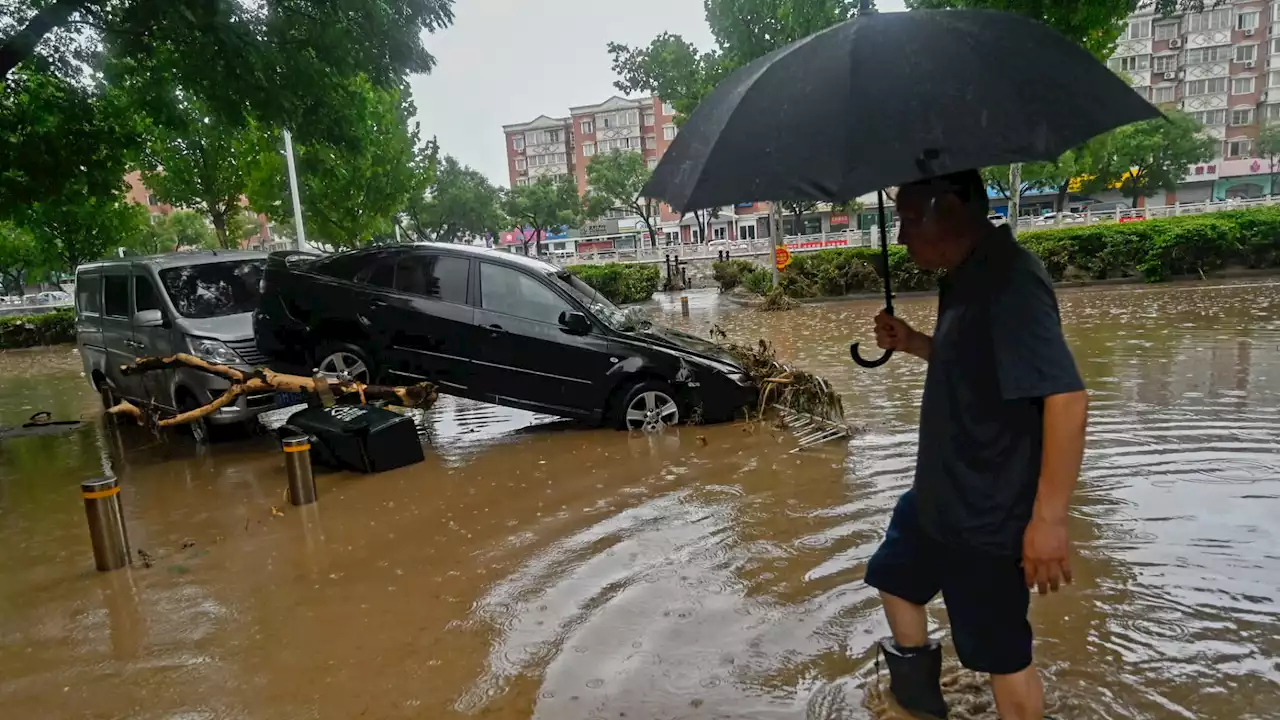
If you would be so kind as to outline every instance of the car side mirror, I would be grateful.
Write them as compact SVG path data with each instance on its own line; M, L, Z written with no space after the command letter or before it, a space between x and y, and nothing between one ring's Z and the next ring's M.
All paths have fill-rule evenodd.
M135 327L145 328L162 327L164 324L164 317L162 311L154 309L137 312L133 318L133 323Z
M586 315L580 312L564 311L559 315L559 324L567 331L572 334L581 335L588 334L591 328L591 324Z

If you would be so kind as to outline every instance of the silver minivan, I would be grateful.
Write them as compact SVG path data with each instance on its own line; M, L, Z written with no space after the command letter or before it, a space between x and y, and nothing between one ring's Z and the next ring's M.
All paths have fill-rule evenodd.
M201 407L221 395L229 385L226 380L188 368L124 376L119 368L141 357L162 357L184 351L208 361L248 371L265 364L265 358L256 350L252 318L258 304L266 253L245 251L214 251L116 259L81 265L77 270L75 306L77 344L83 360L85 376L109 407L121 398L140 405L152 405L174 413ZM206 419L213 426L244 422L275 406L275 396L271 392L241 396ZM201 422L191 427L198 440L206 439L208 428Z

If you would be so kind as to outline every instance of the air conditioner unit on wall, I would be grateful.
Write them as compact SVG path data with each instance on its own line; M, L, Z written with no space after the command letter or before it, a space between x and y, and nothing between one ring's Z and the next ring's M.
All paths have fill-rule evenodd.
M1252 36L1255 34L1256 30L1253 28L1249 28L1244 30L1244 35L1247 36Z
M1250 60L1249 61L1245 61L1243 65L1247 69L1256 68L1256 61Z
M1178 38L1173 38L1168 41L1169 47L1175 49L1181 47L1181 40Z
M1176 78L1176 72L1170 71L1163 73L1163 80L1172 80Z

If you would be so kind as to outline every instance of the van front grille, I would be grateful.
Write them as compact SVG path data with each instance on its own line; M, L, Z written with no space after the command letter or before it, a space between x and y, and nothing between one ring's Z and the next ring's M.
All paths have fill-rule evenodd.
M259 366L266 364L267 358L258 350L255 339L235 341L226 341L226 345L236 352L248 365Z

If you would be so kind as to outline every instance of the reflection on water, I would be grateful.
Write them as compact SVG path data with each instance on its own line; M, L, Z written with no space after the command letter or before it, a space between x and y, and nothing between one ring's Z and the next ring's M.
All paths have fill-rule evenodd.
M865 434L793 456L792 439L777 431L733 425L675 429L658 438L577 428L552 419L449 399L416 418L432 450L423 464L380 475L319 474L320 503L300 510L284 504L282 461L269 436L195 449L182 439L92 424L66 437L23 438L0 443L0 703L15 717L229 718L234 717L838 718L883 717L871 647L887 630L862 575L897 496L911 481L924 364L902 357L875 371L858 370L846 359L849 340L867 340L873 301L813 305L782 315L741 311L710 293L691 293L691 317L681 318L677 296L653 301L652 311L697 334L718 323L736 340L772 339L780 355L833 380ZM1089 448L1072 524L1078 582L1061 595L1034 599L1032 613L1057 715L1068 718L1274 718L1280 697L1280 416L1280 284L1258 283L1090 289L1062 293L1063 322L1093 394ZM73 354L63 349L0 355L0 426L47 408L59 418L92 417L96 406ZM93 572L76 484L105 470L120 475L131 540L150 560L108 575ZM994 717L981 685L950 668L961 717ZM923 329L933 324L932 299L901 301L899 314ZM945 629L940 604L930 614Z

